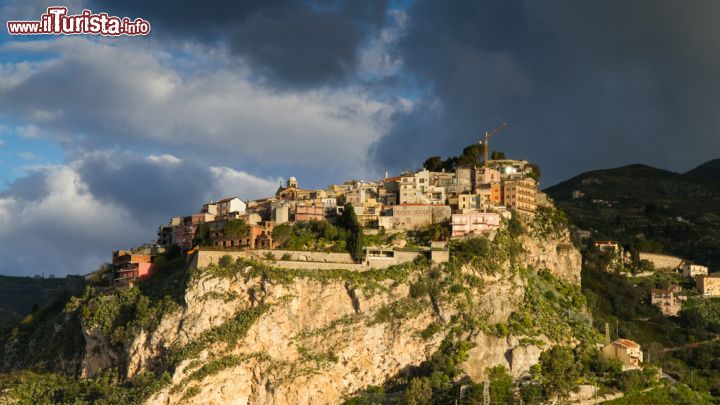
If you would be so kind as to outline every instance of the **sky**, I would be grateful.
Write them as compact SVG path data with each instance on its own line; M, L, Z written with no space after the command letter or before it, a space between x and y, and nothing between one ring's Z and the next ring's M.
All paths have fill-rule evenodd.
M532 160L542 166L542 186L548 186L588 170L640 163L682 172L720 155L720 40L720 3L712 0L638 0L634 1L514 0L503 1L355 0L142 1L98 0L6 0L0 2L0 252L0 275L87 274L109 259L111 251L154 241L157 226L173 216L195 213L204 202L234 195L247 199L271 195L286 178L296 176L303 187L322 187L352 178L370 180L420 167L429 155L452 156L504 121L509 124L490 144L513 158ZM87 10L149 20L153 30L148 37L46 36L9 36L5 29L7 20L35 20L50 6L66 5L71 14Z

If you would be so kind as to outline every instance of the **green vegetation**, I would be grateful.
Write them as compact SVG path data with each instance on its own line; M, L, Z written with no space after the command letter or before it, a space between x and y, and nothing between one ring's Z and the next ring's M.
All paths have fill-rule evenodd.
M238 219L227 222L222 231L225 238L234 239L238 239L249 236L250 232L250 227L245 221Z
M222 324L204 331L201 335L194 339L189 343L183 346L175 345L169 348L167 356L167 367L172 369L178 365L184 360L195 357L204 350L216 344L221 343L225 344L227 348L233 348L241 338L243 338L249 329L260 316L268 309L268 305L261 305L259 306L239 311L236 315Z
M714 360L720 353L720 343L717 339L718 317L720 313L720 300L691 297L684 305L679 317L665 317L649 301L650 290L654 288L667 288L671 285L680 285L692 289L693 285L677 274L661 272L649 277L629 278L610 272L603 271L603 255L587 254L582 275L582 285L597 328L602 333L606 322L609 326L611 338L621 337L640 342L645 354L645 364L660 367L667 373L692 389L692 396L705 398L709 392L720 393L720 364ZM665 403L676 395L685 395L681 383L662 389L655 389L646 394L630 396L641 403L648 403L658 398L659 403ZM638 383L639 377L631 374L617 384L618 388L625 390Z
M308 221L306 222L298 222L293 225L287 224L283 224L279 225L273 229L273 240L279 243L280 248L294 250L322 251L329 252L346 252L349 234L344 228L333 225L327 221Z
M453 390L455 378L459 376L461 372L458 367L467 359L468 353L472 346L468 341L458 341L452 332L441 344L436 353L428 360L424 362L417 367L410 370L402 376L398 376L387 382L383 390L375 389L364 392L358 396L347 401L348 404L359 404L366 403L370 400L374 403L382 402L386 398L396 397L398 393L402 394L403 402L416 404L439 403L450 401L457 396L457 390Z
M641 165L632 165L613 169L588 172L556 185L545 190L567 215L571 223L582 229L592 230L596 239L618 240L627 247L635 242L642 251L668 252L713 268L720 268L720 194L720 186L717 175L716 162L708 162L708 164L686 174L680 174ZM572 199L573 190L582 191L586 195L578 199ZM610 206L591 202L594 200L604 200L610 202Z
M228 222L224 227L222 231L223 237L229 239L240 239L249 236L250 232L250 227L244 220L236 219ZM193 246L212 246L213 244L210 225L206 223L202 223L197 226L197 229L193 238Z
M73 298L68 305L67 311L73 311L79 307L81 319L89 327L99 329L101 333L109 339L110 343L119 347L129 343L132 338L142 329L150 331L155 329L163 315L184 306L184 294L189 276L185 269L185 258L182 253L175 251L158 257L155 261L153 276L140 283L137 288L102 290L98 287L89 286L81 297Z
M252 354L250 355L227 355L209 360L198 369L193 372L179 383L171 388L171 392L175 393L183 390L189 384L195 381L201 381L210 376L217 374L223 370L241 365L244 362L251 358L265 358L265 354ZM191 387L186 390L183 399L188 399L197 394L199 392Z
M563 232L567 231L568 221L563 211L546 207L538 207L536 214L530 224L530 231L532 236L540 239L557 238L561 237Z
M428 170L438 172L445 170L446 171L455 171L457 167L464 166L481 166L484 161L485 145L476 143L464 148L460 156L451 156L444 160L439 156L433 156L425 160L423 167ZM491 160L506 159L505 153L498 151L492 151L490 155Z
M508 329L511 334L532 337L543 334L553 340L560 342L575 338L587 343L600 342L600 335L591 326L585 297L582 293L580 287L574 284L563 282L554 277L546 270L534 271L525 270L520 273L526 281L524 300L520 307L511 315L508 321Z
M518 263L519 256L523 251L521 243L511 235L509 229L502 229L497 231L493 240L491 241L485 237L469 238L470 239L450 241L450 257L451 263L457 266L470 265L482 273L491 274L495 274L502 271L506 266L515 267Z
M347 246L348 250L355 260L358 262L362 261L364 254L364 240L363 242L364 235L353 208L352 204L346 203L344 206L343 212L338 221L339 226L347 230L349 233L347 240Z
M281 249L332 252L349 252L356 261L361 261L364 254L364 235L351 204L346 204L342 216L338 219L338 224L334 225L327 221L305 221L292 224L282 224L275 227L272 232L273 240L278 243Z
M288 284L299 278L311 279L324 283L336 280L342 280L348 283L348 287L360 287L365 294L370 294L374 291L381 290L387 290L389 286L397 285L408 280L412 272L419 266L428 265L426 259L421 259L413 263L407 263L382 269L373 269L361 272L342 269L327 270L323 269L282 269L270 266L256 261L239 258L229 267L223 267L216 265L211 265L203 269L195 269L191 276L191 282L195 282L206 275L225 278L243 277L247 279L258 277L273 283Z
M70 298L66 295L57 296L50 305L36 310L0 334L0 372L8 371L5 367L12 364L19 368L30 368L40 371L51 371L59 369L69 372L76 372L79 365L76 360L81 353L84 343L80 319L76 312L65 310Z
M192 241L192 246L212 246L211 232L210 225L206 223L202 223L198 225Z
M80 276L69 276L64 278L22 277L0 276L0 312L0 327L18 320L31 312L52 302L57 296L77 294L82 291L84 284L84 278Z
M635 392L622 398L608 402L607 405L687 405L706 404L713 403L712 399L708 394L704 394L694 391L685 384L680 383L678 384L660 386L651 390Z
M143 374L130 381L124 382L118 376L118 372L110 370L95 378L80 380L74 377L79 373L80 361L85 344L81 324L95 329L107 338L110 343L121 349L141 329L149 330L155 327L164 314L184 304L183 298L188 276L184 269L185 257L176 250L157 258L153 277L140 283L138 287L121 290L109 290L102 286L103 281L98 279L85 288L85 292L79 297L60 296L50 305L35 311L0 335L0 368L9 366L13 369L33 370L0 374L0 393L24 403L81 403L100 402L112 404L138 403L169 382L169 375L160 370L153 374Z
M170 374L163 374L159 377L149 373L141 374L129 382L123 382L116 370L112 369L97 377L86 379L69 378L57 373L39 373L27 371L4 375L0 374L0 392L8 403L31 404L83 404L96 403L120 405L142 403L154 393L170 383Z

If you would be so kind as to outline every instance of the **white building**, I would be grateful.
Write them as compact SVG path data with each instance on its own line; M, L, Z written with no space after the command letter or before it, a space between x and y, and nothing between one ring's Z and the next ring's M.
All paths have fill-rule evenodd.
M705 266L688 263L683 263L681 267L684 277L688 277L692 278L703 275L708 275L708 268Z
M497 229L500 227L501 223L500 215L498 213L490 212L482 212L469 211L465 212L452 214L451 220L452 228L452 237L461 237L474 234L478 234L484 232Z
M444 205L446 198L446 187L433 185L431 182L431 173L427 170L423 170L415 173L407 173L402 175L399 182L399 204L429 204Z
M222 217L227 217L231 213L244 214L247 207L247 204L237 197L231 197L218 201L216 204L217 216Z

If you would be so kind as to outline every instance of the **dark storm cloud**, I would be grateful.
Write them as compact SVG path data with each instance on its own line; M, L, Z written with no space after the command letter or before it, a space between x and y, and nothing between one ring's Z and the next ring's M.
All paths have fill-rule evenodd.
M159 163L125 154L114 157L103 154L99 154L84 159L77 167L77 172L87 184L90 192L99 200L127 208L140 223L158 224L166 222L168 215L181 215L196 212L203 203L209 191L208 187L213 181L211 173L205 169L189 164L175 164ZM114 159L122 159L122 164L114 164Z
M720 120L714 112L720 100L720 3L711 1L678 2L670 1L607 1L603 2L545 1L490 2L462 1L447 3L419 0L408 11L408 30L395 49L404 62L405 73L416 77L428 88L415 110L394 115L392 130L375 144L372 153L381 166L400 169L419 164L429 154L456 154L462 146L477 141L481 132L507 120L511 125L493 140L491 147L506 151L512 157L530 158L544 166L545 186L586 169L641 161L681 171L720 154Z
M153 25L153 35L168 39L172 37L193 38L206 42L225 42L233 53L246 59L259 76L269 80L271 84L303 87L340 83L354 73L358 60L358 51L370 34L376 32L383 24L386 14L386 0L356 0L334 1L327 0L301 1L276 0L270 1L151 1L92 0L91 5L96 8L131 16L140 16L149 20Z

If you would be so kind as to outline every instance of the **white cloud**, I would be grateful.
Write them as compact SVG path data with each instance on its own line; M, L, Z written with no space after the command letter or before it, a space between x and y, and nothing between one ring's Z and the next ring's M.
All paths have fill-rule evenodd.
M375 76L391 76L397 74L402 66L402 60L393 52L393 48L401 37L407 25L408 17L404 10L393 10L389 12L391 20L387 26L378 32L360 52L359 57L359 68L360 74L372 77Z
M34 160L38 157L33 153L28 151L25 151L17 153L17 156L25 160Z
M213 176L215 188L220 196L238 196L245 200L249 199L258 198L274 195L279 185L283 182L283 178L271 179L267 179L259 178L245 172L226 167L211 167L209 169Z
M12 182L6 191L0 192L0 250L0 274L83 274L92 271L101 263L108 260L111 250L132 247L155 240L157 226L166 222L171 216L189 215L198 211L204 202L232 195L247 199L273 195L281 179L263 178L228 167L205 167L189 164L171 155L152 155L144 157L122 152L95 151L80 156L70 163L59 165L36 165L27 168L27 175Z
M34 125L27 125L25 126L20 126L15 129L16 133L24 138L29 139L35 139L40 138L41 134L39 128ZM35 112L31 115L35 116Z
M396 106L372 100L361 88L349 87L299 91L284 91L268 88L256 82L245 69L212 52L201 53L188 65L166 53L128 43L90 41L82 38L63 38L48 41L14 42L5 45L3 50L29 57L52 49L60 54L57 58L27 66L8 64L0 91L0 108L27 124L26 136L42 132L63 140L94 145L150 142L209 156L224 154L263 163L270 161L313 168L333 166L338 172L357 171L364 161L368 148L384 131Z
M121 246L131 241L142 240L142 228L123 207L100 201L93 196L77 172L67 166L50 166L35 174L43 177L43 190L38 198L29 200L13 195L0 197L0 238L4 241L0 246L0 254L4 259L0 267L0 274L30 275L43 273L66 274L81 274L90 272L103 261L108 261L111 246Z
M161 155L149 155L146 159L151 162L158 164L174 165L179 164L183 161L182 160L172 155L168 154L163 154Z

